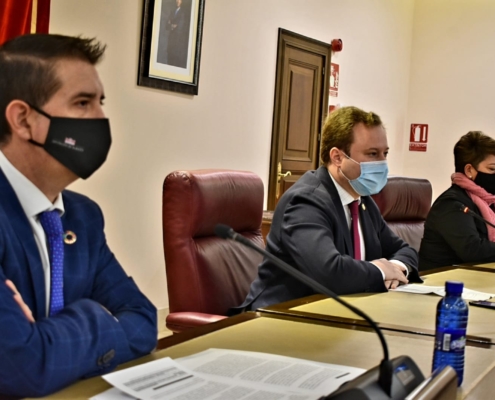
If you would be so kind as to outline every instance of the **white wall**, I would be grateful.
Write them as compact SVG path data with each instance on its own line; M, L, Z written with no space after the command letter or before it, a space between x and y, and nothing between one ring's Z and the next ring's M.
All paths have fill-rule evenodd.
M87 194L100 203L106 217L106 230L110 245L126 270L159 308L168 306L161 238L161 190L164 177L175 169L226 168L254 171L267 183L268 179L278 27L284 28L326 42L336 38L343 38L344 50L333 59L340 64L339 102L377 112L385 121L389 134L391 173L402 174L403 134L407 108L414 0L207 0L202 51L199 96L187 96L164 91L138 87L136 83L142 8L142 0L52 0L50 32L72 35L96 36L108 45L106 57L99 69L107 97L105 110L111 120L114 142L107 164L88 181L75 183L71 188Z
M408 152L406 143L404 149L404 175L427 177L432 182L434 190L434 199L450 186L450 175L454 172L453 147L462 135L471 130L481 130L495 138L495 117L494 106L495 80L493 76L495 69L495 54L493 47L495 40L495 0L416 0L415 8L408 123L429 123L429 140L427 153ZM408 127L403 137L408 137Z

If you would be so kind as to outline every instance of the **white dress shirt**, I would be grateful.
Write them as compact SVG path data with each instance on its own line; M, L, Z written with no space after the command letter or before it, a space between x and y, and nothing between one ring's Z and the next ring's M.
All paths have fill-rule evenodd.
M38 248L44 272L46 296L46 308L48 316L49 309L51 280L50 271L50 265L47 241L46 236L38 217L41 212L57 209L62 217L64 210L64 206L61 194L59 194L53 204L49 200L35 185L13 166L0 150L0 167L13 189L31 226L36 244Z

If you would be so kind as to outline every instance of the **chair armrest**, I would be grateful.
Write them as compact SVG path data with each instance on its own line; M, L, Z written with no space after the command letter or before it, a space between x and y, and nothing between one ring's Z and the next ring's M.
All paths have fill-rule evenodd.
M193 312L177 312L169 314L166 318L166 327L174 333L178 333L188 329L219 321L228 317L224 316L218 315Z

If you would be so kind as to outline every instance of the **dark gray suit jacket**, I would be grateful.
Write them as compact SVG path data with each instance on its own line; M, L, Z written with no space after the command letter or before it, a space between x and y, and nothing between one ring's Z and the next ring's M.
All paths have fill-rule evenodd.
M283 195L275 211L270 232L267 238L267 251L281 259L317 281L339 295L366 292L382 292L386 290L381 273L376 266L367 261L360 261L353 259L353 246L340 197L326 167L321 167L317 170L307 172ZM412 268L408 280L419 281L417 270L418 258L416 251L394 234L383 219L373 199L369 197L361 197L362 205L359 209L361 225L365 244L366 260L373 260L381 258L400 260ZM314 294L313 290L293 278L280 270L265 258L260 266L257 279L252 283L249 294L242 305L232 310L234 313L244 310L254 310L260 307L282 302Z

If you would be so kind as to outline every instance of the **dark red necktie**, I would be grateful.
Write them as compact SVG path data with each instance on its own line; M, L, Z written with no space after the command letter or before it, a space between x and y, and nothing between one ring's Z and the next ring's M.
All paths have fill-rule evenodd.
M348 205L351 213L351 221L352 219L351 228L353 236L354 258L357 260L361 260L361 248L359 232L359 211L358 207L359 207L358 201L354 201Z

